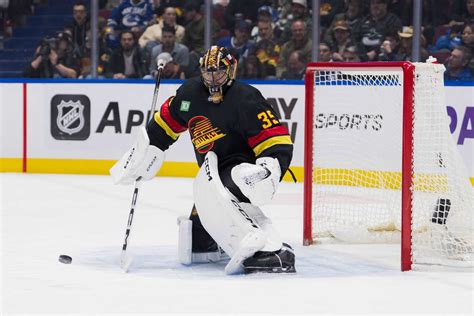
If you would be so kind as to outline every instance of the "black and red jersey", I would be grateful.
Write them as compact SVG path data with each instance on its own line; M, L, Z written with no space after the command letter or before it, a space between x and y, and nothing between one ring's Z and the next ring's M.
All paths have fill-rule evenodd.
M223 102L216 104L208 100L209 93L202 83L200 78L196 77L188 80L180 86L175 96L168 99L150 122L147 128L151 144L156 146L162 150L166 150L184 131L188 130L193 144L198 164L201 165L207 152L212 150L218 156L219 166L230 163L234 164L244 162L255 163L256 158L267 156L277 158L280 164L283 176L291 162L293 147L287 128L280 123L272 108L257 89L245 83L235 81L230 87L226 87Z

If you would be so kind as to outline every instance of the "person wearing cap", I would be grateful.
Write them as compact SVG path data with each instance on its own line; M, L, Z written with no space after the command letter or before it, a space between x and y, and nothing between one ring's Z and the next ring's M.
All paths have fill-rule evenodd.
M370 0L369 14L363 21L359 30L354 30L353 32L354 40L362 42L367 51L367 59L371 61L376 60L379 48L387 34L392 34L402 29L402 24L399 17L387 11L388 0Z
M400 46L396 58L397 61L412 61L412 53L413 33L413 29L412 25L407 27L403 27L402 31L398 32L400 39ZM424 47L426 43L426 41L423 35L420 35L420 61L425 61L429 57L429 53L427 51Z
M254 45L253 41L248 40L250 37L251 27L250 23L244 20L241 20L236 23L234 31L234 36L230 36L220 39L217 43L218 46L227 48L229 51L239 62L248 55L249 51Z
M170 53L166 52L162 52L157 56L157 60L161 60L162 61L164 65L161 77L163 79L184 79L184 74L180 65L176 62L174 60ZM153 77L155 77L157 73L152 73Z
M149 70L152 75L156 68L156 60L157 56L163 52L169 53L172 57L174 62L178 64L183 68L188 66L189 62L189 52L188 48L184 45L176 42L175 32L175 28L172 26L164 25L162 32L162 39L161 44L154 47L151 52L150 64L150 68Z
M281 29L280 43L284 43L290 40L292 36L292 25L294 21L299 20L304 21L307 29L311 29L312 25L312 18L309 12L307 4L307 0L291 0L291 8L287 15L283 20L282 18L279 26Z
M342 54L347 46L351 45L351 33L346 21L344 20L338 20L333 26L333 52L334 50L333 57L334 61L342 61Z
M348 26L351 30L351 34L357 34L362 22L365 17L365 13L364 8L362 4L362 0L350 0L347 4L347 8L345 12L336 15L333 20L330 26L325 32L324 36L324 40L332 44L333 44L333 30L334 24L341 20L345 20Z
M41 40L40 45L36 48L34 59L27 65L22 76L34 78L77 78L79 71L79 59L75 51L71 35L66 32L59 32L54 39L45 38Z
M255 25L252 29L251 34L251 38L255 43L259 41L261 38L259 32L258 24L261 22L269 23L271 28L272 33L276 31L282 32L279 28L276 28L276 24L278 21L278 12L269 6L263 6L258 9L257 21L257 25ZM279 33L274 36L278 37L282 34Z
M311 59L312 45L312 40L308 37L307 26L305 22L300 20L297 20L292 23L291 32L292 30L292 38L282 46L276 71L277 77L281 77L282 73L287 69L287 65L290 53L294 51L299 50L303 56L304 59L309 60Z

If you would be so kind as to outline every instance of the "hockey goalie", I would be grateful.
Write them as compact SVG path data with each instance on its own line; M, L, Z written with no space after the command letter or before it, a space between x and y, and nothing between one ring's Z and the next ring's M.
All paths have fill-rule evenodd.
M179 258L182 264L213 262L231 257L225 269L227 274L258 272L295 273L295 257L292 248L281 240L282 239L259 207L271 201L283 176L290 165L293 149L293 144L286 128L280 123L271 107L258 90L244 83L234 80L238 62L224 47L212 46L200 59L201 76L189 79L180 86L175 96L168 98L146 127L142 129L135 144L110 170L116 184L131 184L138 178L145 180L153 178L163 162L166 150L177 140L181 133L188 129L200 169L194 183L194 204L189 218L178 218L179 232Z

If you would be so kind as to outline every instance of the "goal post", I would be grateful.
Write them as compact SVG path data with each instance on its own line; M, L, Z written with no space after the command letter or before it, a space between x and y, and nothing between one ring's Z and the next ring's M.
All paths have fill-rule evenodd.
M376 243L399 242L401 247L401 271L412 270L412 264L439 264L472 266L472 252L474 196L463 162L451 137L445 103L442 65L430 63L385 62L381 63L309 63L305 77L305 91L304 214L303 241L304 245L327 242Z

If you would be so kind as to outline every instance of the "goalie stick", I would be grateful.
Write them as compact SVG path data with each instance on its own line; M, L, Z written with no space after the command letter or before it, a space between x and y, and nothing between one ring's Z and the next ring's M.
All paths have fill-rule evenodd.
M125 273L127 273L132 261L132 257L127 252L130 240L130 234L138 196L139 190L142 182L140 177L135 180L135 181L130 210L128 218L126 230L124 240L122 247L122 251L121 255L120 266ZM156 104L160 85L162 71L164 67L165 63L161 59L157 61L157 75L155 85L153 98L151 108L150 117L153 117L156 108ZM144 124L146 125L147 121L145 120Z

